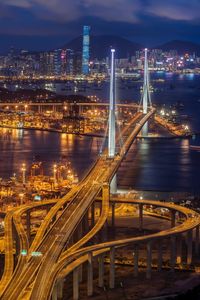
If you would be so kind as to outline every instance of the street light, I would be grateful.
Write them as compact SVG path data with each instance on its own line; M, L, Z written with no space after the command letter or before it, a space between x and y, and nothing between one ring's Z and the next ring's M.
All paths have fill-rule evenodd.
M26 164L24 163L23 162L21 170L22 172L22 180L24 186L26 183Z
M24 194L22 193L19 194L20 200L20 205L23 205L23 202Z
M58 165L54 164L53 169L54 183L55 186L57 183L57 166Z

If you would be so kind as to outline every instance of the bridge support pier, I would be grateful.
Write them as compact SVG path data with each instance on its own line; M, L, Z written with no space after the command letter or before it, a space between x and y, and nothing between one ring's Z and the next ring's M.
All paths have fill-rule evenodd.
M191 229L189 232L188 230L187 237L187 263L189 266L192 262L192 232L193 232Z
M87 294L88 296L92 296L93 294L93 259L91 251L89 254L88 252L88 277L87 290Z
M176 217L175 219L176 213L176 212L172 210L171 211L171 228L175 227L176 223Z
M174 270L176 261L176 238L175 236L171 236L171 259L170 266L171 264L171 269Z
M110 190L111 194L116 194L117 192L117 177L115 174L111 182L110 186Z
M115 227L115 204L113 201L111 205L112 213L112 224L111 225L113 230Z
M139 253L139 249L138 245L135 245L134 250L134 254L133 252L134 256L134 277L138 277L138 267Z
M148 129L149 125L148 127L148 122L146 122L143 127L141 133L142 133L142 137L148 137Z
M182 235L179 235L177 239L177 258L176 260L177 264L181 264L182 262Z
M81 221L78 227L78 239L79 241L82 237L83 233L83 225Z
M82 264L78 267L79 275L79 282L82 282L83 280L83 265Z
M77 268L73 270L73 300L78 300L79 298L79 273L78 266Z
M88 212L89 211L87 211L83 219L83 232L86 233L89 231L89 222L88 217L89 219Z
M109 286L112 289L114 289L115 285L115 248L113 247L111 247L110 252L110 271Z
M139 231L142 231L143 229L143 204L139 204Z
M61 279L59 281L58 279L57 286L57 293L58 299L63 299L63 293L64 281L65 280Z
M158 240L158 259L157 257L158 261L157 266L159 273L162 269L162 241L160 240Z
M95 223L95 202L94 202L91 207L91 226L94 227Z
M104 254L103 254L98 257L99 267L99 275L98 286L102 288L104 285Z
M77 227L73 234L73 238L72 241L75 242L79 241L82 237L82 220Z
M195 252L197 256L199 253L199 226L197 226L196 229L195 244Z
M52 300L58 300L57 286L57 283L55 283L52 293L52 298L51 296Z
M152 243L150 240L147 244L147 264L146 277L147 279L151 279L151 274L152 268L151 263L152 265Z

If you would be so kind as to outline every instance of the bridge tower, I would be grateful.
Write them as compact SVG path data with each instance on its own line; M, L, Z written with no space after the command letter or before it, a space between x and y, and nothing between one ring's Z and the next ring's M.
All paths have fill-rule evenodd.
M116 106L115 79L115 49L111 49L111 61L110 80L110 96L109 115L109 125L108 144L108 155L111 159L115 156L116 152L116 137L115 139L116 131ZM115 175L112 180L110 188L111 193L116 193L117 189L117 184L116 175Z
M108 154L110 158L114 157L115 155L115 136L116 132L115 125L116 121L115 114L115 49L111 49L111 61L110 80L110 96L109 115L109 127L108 146Z
M144 76L143 91L140 104L142 104L142 110L143 114L147 114L148 110L148 104L150 107L152 106L150 90L149 72L148 63L148 50L149 49L145 48L145 52L144 67ZM148 121L144 126L142 130L142 135L144 136L148 136Z

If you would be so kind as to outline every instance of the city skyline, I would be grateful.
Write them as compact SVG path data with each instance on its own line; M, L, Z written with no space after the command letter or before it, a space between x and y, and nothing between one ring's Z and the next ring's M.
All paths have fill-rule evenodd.
M118 35L143 44L147 46L151 46L174 39L178 39L199 42L199 35L200 23L199 12L200 4L194 0L189 3L186 1L169 1L166 3L155 0L138 0L133 2L129 0L123 1L122 0L105 2L96 0L92 2L88 0L82 1L67 1L64 3L59 0L49 1L35 0L31 1L25 0L20 0L10 1L1 0L0 3L1 12L0 17L0 30L1 44L0 51L7 51L11 45L17 48L24 48L36 50L45 50L62 46L62 44L77 36L81 35L81 28L85 23L92 27L92 34L96 35L107 34Z
M200 299L200 288L198 281L200 270L200 125L200 37L200 0L87 0L0 0L0 198L0 300L72 300L159 299Z

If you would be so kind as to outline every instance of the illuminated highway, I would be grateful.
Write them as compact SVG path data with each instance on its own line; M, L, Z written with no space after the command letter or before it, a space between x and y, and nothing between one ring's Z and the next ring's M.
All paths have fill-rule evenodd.
M160 207L168 209L171 211L178 212L184 215L185 219L183 223L177 225L169 229L161 231L157 233L139 237L127 238L115 241L102 243L83 248L80 250L78 250L71 255L68 251L64 252L56 265L53 270L54 276L45 288L48 290L49 288L49 296L52 291L52 287L57 279L59 280L66 277L70 273L79 266L88 260L88 253L92 253L93 257L109 252L113 247L117 248L121 248L130 245L134 246L139 244L148 243L150 240L152 243L162 239L182 234L187 231L196 228L200 223L200 214L196 213L190 209L169 203L165 203L157 201L147 200L137 200L129 198L121 197L123 198L115 198L113 199L115 203L124 203L138 205L151 205L156 207Z
M92 246L87 244L94 237L101 232L109 216L110 200L110 191L113 187L113 181L121 163L143 127L156 112L152 106L150 97L147 54L147 49L145 49L145 65L143 95L143 110L135 114L132 119L122 130L120 135L116 138L115 129L116 124L115 115L115 86L114 49L111 49L112 56L110 90L109 131L108 148L98 158L83 180L65 196L56 202L55 200L38 204L24 205L8 213L5 222L5 264L4 273L0 285L0 299L5 300L27 299L32 300L50 300L54 292L57 300L57 293L56 289L59 281L73 271L73 300L79 300L79 272L78 267L88 261L88 297L93 295L93 268L92 263L93 257L98 256L99 260L99 286L103 286L103 253L110 252L110 275L109 284L110 288L114 288L115 282L115 249L133 245L147 244L147 278L151 278L152 248L152 243L170 237L172 246L171 257L172 269L175 263L175 246L176 238L187 231L188 236L187 247L187 264L190 265L192 260L192 230L196 229L197 244L199 248L199 235L200 215L186 208L171 204L166 204L156 201L135 200L115 198L115 203L125 203L138 205L139 217L139 227L141 231L143 224L143 213L144 205L151 205L155 207L162 207L169 210L171 214L171 228L150 235L122 239L109 242L105 241ZM30 213L35 209L42 209L49 210L32 243L30 237ZM89 227L89 209L95 211L94 207L96 198L102 196L100 217L93 221L92 228ZM138 254L134 258L134 273L138 274ZM176 212L185 217L184 221L176 224ZM162 269L162 262L161 251L158 251L159 259L158 267ZM14 265L13 246L15 239L16 257L17 261ZM24 215L26 219L26 229L22 222ZM112 210L112 218L115 212ZM121 147L118 145L123 141ZM92 103L87 105L97 105ZM181 253L178 258L181 259Z
M65 105L73 106L75 105L74 103L58 102L50 102L44 101L46 102L30 102L26 103L14 102L1 102L0 105L1 108L6 108L7 110L11 108L19 109L25 109L26 107L27 112L30 107L35 107L44 106L44 107L48 106L52 106L64 108ZM109 107L109 103L101 102L103 103L89 102L85 102L81 103L76 103L77 106L90 107L90 106L95 107L104 106ZM134 108L138 108L138 104L130 103L128 104L124 103L120 103L115 105L122 107Z
M35 284L33 288L33 292L32 299L43 299L41 291L43 288L43 282L47 280L47 277L52 276L50 271L59 258L68 241L89 207L91 206L95 198L99 193L105 183L109 184L116 172L121 162L133 141L145 123L153 114L156 110L152 110L144 117L139 113L130 124L123 132L124 136L126 139L124 146L120 154L113 159L107 159L104 155L98 159L94 166L80 185L80 186L71 192L71 200L67 207L63 211L60 217L56 221L50 229L49 226L53 216L57 213L58 209L64 205L67 201L68 196L64 197L57 206L52 208L52 212L48 215L49 221L44 224L36 237L30 252L28 252L27 260L25 264L20 264L20 268L18 268L18 272L14 273L12 279L3 293L2 299L16 299L16 295L18 295L35 279ZM98 224L90 235L84 237L77 247L79 247L87 242L95 232L99 231L105 220L106 212L103 220ZM34 257L30 255L33 252L43 253L41 257ZM44 233L49 228L48 232L42 237L41 232ZM20 279L17 275L20 270Z

